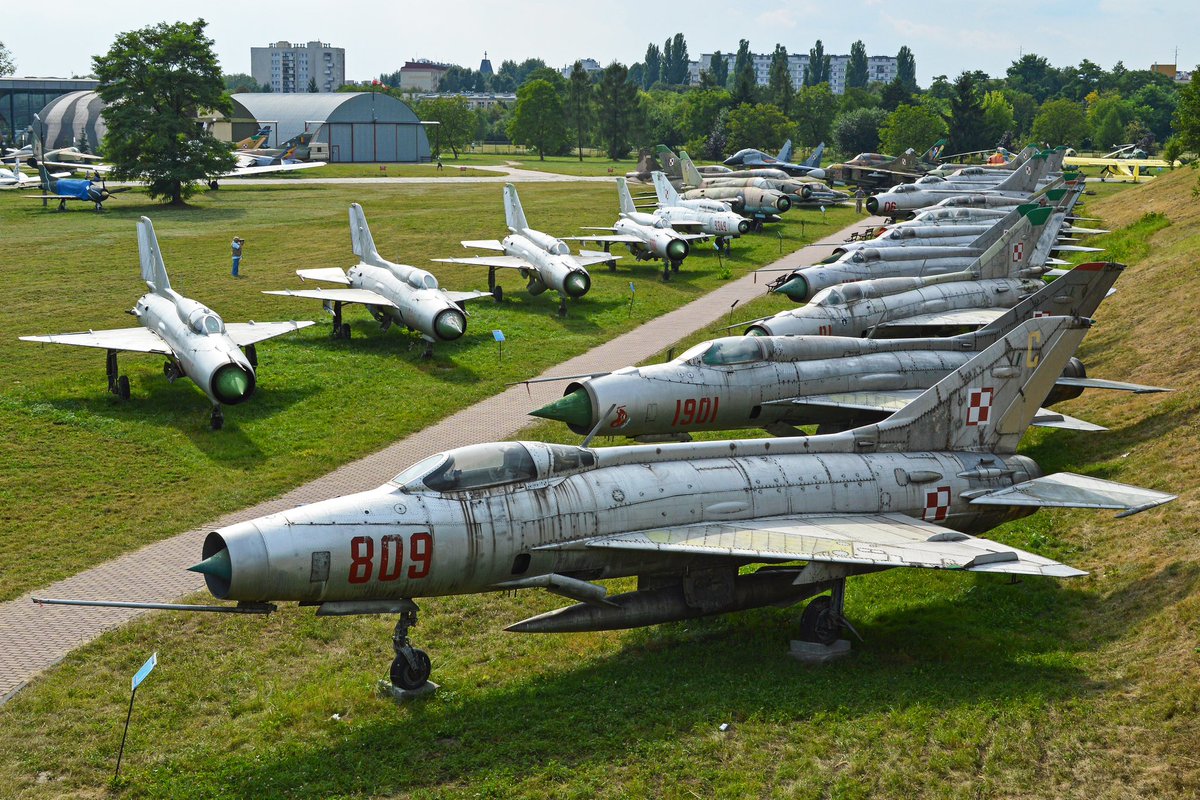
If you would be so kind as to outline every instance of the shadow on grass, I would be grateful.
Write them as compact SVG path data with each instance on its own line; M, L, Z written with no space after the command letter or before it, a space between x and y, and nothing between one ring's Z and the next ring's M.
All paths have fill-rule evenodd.
M975 576L965 596L930 595L929 602L915 602L902 591L910 585L921 595L930 587L905 577L873 585L863 594L890 593L887 612L855 621L866 640L849 660L821 667L801 666L786 656L784 642L795 635L798 608L785 614L768 609L627 633L623 649L581 668L539 674L537 664L509 664L508 670L529 676L494 689L445 687L440 698L397 709L396 715L340 729L327 743L290 742L270 753L230 757L217 768L224 790L235 796L252 796L264 786L280 796L308 793L384 794L480 784L492 780L520 782L523 775L539 776L552 763L566 769L596 763L619 764L659 742L701 737L720 722L752 719L790 726L819 725L843 728L874 717L931 706L944 719L982 707L1012 708L1017 715L1097 690L1076 660L1095 645L1088 635L1071 635L1075 627L1089 628L1087 596L1058 582L1032 580L1012 586L992 576ZM452 647L428 630L423 638L436 659L439 647ZM1126 593L1165 591L1152 585L1130 587ZM1134 606L1152 614L1150 602Z

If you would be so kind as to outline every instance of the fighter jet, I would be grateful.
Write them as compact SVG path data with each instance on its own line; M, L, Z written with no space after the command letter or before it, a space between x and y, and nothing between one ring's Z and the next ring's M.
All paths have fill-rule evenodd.
M1024 166L999 183L990 188L974 187L956 188L952 186L923 187L912 184L903 184L892 188L888 191L867 198L866 205L869 213L890 216L930 206L949 197L967 194L990 195L1027 200L1036 189L1041 178L1047 173L1048 159L1046 154L1040 152Z
M171 288L152 224L148 218L142 216L138 223L138 242L142 277L150 291L139 299L130 313L138 319L141 327L41 336L21 336L20 340L98 348L107 350L106 366L109 391L126 401L130 395L128 376L119 375L117 353L123 351L161 354L168 356L163 372L169 382L187 376L203 390L212 402L211 427L215 430L223 427L222 405L236 405L249 399L256 388L256 343L313 325L312 321L225 323L215 312L195 300L182 296Z
M944 163L935 169L930 170L925 174L944 177L953 175L976 176L987 175L1003 177L1010 173L1017 168L1023 166L1039 149L1033 145L1028 145L1018 154L1009 154L1012 158L995 163L990 162L985 165L965 165L957 163ZM965 153L948 156L954 158L969 154Z
M453 292L440 288L436 278L428 271L388 261L379 255L361 206L355 202L348 207L353 252L360 258L359 263L346 271L336 267L296 270L300 278L341 284L349 288L265 291L266 294L310 298L323 300L333 313L333 338L350 339L350 324L342 321L342 306L349 303L363 303L384 331L396 322L420 334L425 343L423 357L431 357L433 342L456 340L465 333L467 322L462 304L469 300L493 295L480 291Z
M747 219L731 211L727 204L709 200L683 200L661 171L656 171L651 174L656 191L657 207L653 214L678 230L697 231L715 237L718 249L724 247L728 249L730 239L739 237L748 232L751 226Z
M763 223L781 221L778 215L790 209L792 203L787 195L768 187L764 179L757 179L746 186L707 186L704 179L693 177L692 181L684 180L682 158L671 153L660 146L660 160L664 165L664 171L672 185L680 189L681 198L687 200L705 199L727 203L733 211L750 219L752 230L762 230Z
M426 685L431 661L408 637L419 616L415 598L542 587L580 602L509 626L513 632L564 632L630 628L770 605L785 606L813 597L800 618L800 638L828 645L845 627L845 579L897 566L1064 578L1085 573L1039 555L971 535L1044 507L1108 508L1134 514L1174 500L1174 495L1069 473L1045 476L1030 458L1016 454L1017 444L1088 329L1085 321L1050 316L1028 321L962 365L886 421L830 435L593 449L531 442L496 442L459 448L423 459L381 487L232 525L209 533L195 567L216 599L237 601L240 612L268 612L285 600L317 606L317 615L397 614L391 683L407 690ZM638 589L613 597L593 580L638 575Z
M682 233L676 230L672 222L660 216L637 211L624 178L618 177L616 181L620 208L619 220L610 227L585 226L585 230L611 231L611 234L563 237L567 240L602 244L606 252L615 244L625 244L637 261L650 260L661 260L663 264L663 281L669 280L672 271L677 272L690 250L690 241L709 238L706 233Z
M761 428L780 436L799 435L795 426L817 424L821 433L880 420L947 374L1026 320L1048 315L1091 317L1124 267L1116 264L1084 264L1034 293L978 331L950 338L868 339L833 336L726 337L699 343L672 361L643 367L628 367L567 384L564 397L530 413L538 417L564 422L581 436L594 429L610 408L599 433L648 441L690 437L693 432ZM1123 389L1136 392L1166 391L1159 388L1089 379L1083 364L1073 357L1043 406L1078 397L1085 388ZM1052 412L1041 412L1034 420L1034 425L1101 431L1101 427Z
M942 138L920 157L910 148L900 156L892 156L875 153L861 153L847 162L833 165L826 169L826 177L831 181L842 183L851 183L870 188L891 186L916 178L937 167L936 161L947 142Z
M438 262L487 266L489 270L488 285L497 303L503 300L503 290L496 282L496 268L519 269L523 277L528 277L528 291L536 297L549 289L556 291L560 296L559 316L566 315L566 297L579 298L586 294L592 282L586 267L594 264L614 262L617 257L607 253L582 253L576 256L571 254L565 242L529 227L515 187L511 184L504 184L504 197L506 221L510 233L503 241L487 240L462 241L463 246L496 251L503 255L462 258L433 259Z
M822 180L825 176L825 171L819 167L825 144L821 142L805 162L791 163L792 151L792 143L789 138L777 156L771 156L757 149L745 148L725 159L723 163L728 166L739 166L744 168L763 167L781 170L789 175L806 176Z

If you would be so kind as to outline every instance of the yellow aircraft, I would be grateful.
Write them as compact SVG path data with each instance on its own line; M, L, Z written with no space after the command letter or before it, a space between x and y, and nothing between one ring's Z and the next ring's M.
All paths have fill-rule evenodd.
M1150 171L1159 172L1164 169L1179 165L1179 161L1173 165L1161 159L1146 158L1144 152L1137 149L1134 143L1120 147L1103 157L1080 157L1070 150L1064 160L1064 166L1101 166L1100 178L1102 182L1111 177L1119 180L1136 182L1148 180L1156 176Z

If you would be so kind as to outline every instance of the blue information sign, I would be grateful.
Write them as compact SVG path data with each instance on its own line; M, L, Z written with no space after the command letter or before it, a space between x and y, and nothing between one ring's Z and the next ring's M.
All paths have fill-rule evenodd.
M136 690L138 687L154 669L157 663L157 652L155 652L136 673L132 679L132 690Z
M505 338L504 333L499 329L491 331L495 341L500 342L504 342Z

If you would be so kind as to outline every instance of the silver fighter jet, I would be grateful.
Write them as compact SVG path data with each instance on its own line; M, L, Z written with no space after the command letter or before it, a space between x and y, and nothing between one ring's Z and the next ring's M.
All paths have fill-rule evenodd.
M431 357L433 342L457 340L465 333L467 322L462 304L469 300L493 296L488 292L477 291L455 292L440 288L436 278L426 270L387 261L379 255L361 206L355 203L348 207L353 253L360 258L360 263L346 271L336 267L296 270L300 278L342 284L349 288L265 291L265 294L310 298L324 301L333 315L332 334L334 338L350 339L350 324L342 321L342 309L345 304L358 303L364 304L385 331L395 322L420 333L425 343L424 357Z
M664 220L675 229L686 231L699 231L707 235L715 237L718 248L724 247L728 248L729 240L748 233L751 227L750 221L732 211L729 205L718 201L701 199L683 200L661 171L653 171L650 176L656 191L657 207L653 215Z
M433 259L438 262L487 266L489 270L489 288L498 303L503 300L503 290L496 282L496 268L517 269L528 281L527 290L533 295L540 295L549 289L557 292L560 298L559 315L566 315L566 301L568 297L576 299L586 294L591 285L591 277L585 267L596 264L614 262L617 257L607 253L584 253L572 255L567 245L561 240L529 227L515 187L511 184L504 184L504 197L506 221L510 233L503 241L489 240L462 241L463 246L496 251L502 255L461 258Z
M126 400L130 394L128 376L119 375L117 357L119 351L154 353L168 356L163 370L169 382L186 376L202 389L212 402L211 427L219 430L224 422L221 405L235 405L248 400L255 390L257 358L255 346L258 342L313 325L313 321L226 323L211 309L172 290L151 221L142 216L138 223L138 239L142 278L150 291L139 299L130 313L138 319L141 327L41 336L21 336L21 340L98 348L107 350L107 371L109 391Z

